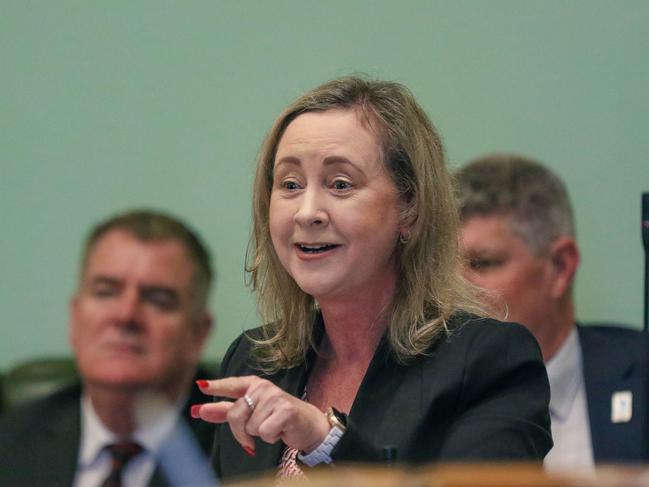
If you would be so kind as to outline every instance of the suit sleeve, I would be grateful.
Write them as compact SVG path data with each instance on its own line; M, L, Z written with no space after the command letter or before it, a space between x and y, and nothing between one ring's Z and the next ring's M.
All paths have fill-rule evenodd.
M439 453L439 461L530 460L541 461L552 446L548 406L550 393L547 375L538 344L529 331L520 325L509 324L482 327L465 349L466 363L458 407L458 416L450 419L451 423Z

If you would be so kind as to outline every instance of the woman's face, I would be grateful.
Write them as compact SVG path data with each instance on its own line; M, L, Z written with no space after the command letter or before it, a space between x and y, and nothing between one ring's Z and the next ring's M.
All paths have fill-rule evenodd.
M387 173L381 159L380 143L376 135L361 123L355 110L336 109L323 112L309 112L299 116L289 124L278 146L273 173L274 179L270 204L270 229L273 245L282 264L304 292L313 296L322 304L327 300L361 299L393 292L397 273L395 251L400 231L400 200L394 184Z

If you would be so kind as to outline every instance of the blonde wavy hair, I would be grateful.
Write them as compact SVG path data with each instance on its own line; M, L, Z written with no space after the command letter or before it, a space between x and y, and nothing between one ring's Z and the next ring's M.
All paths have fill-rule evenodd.
M259 311L265 324L259 337L253 338L253 357L262 371L271 372L295 366L303 362L309 349L316 348L319 331L315 326L318 309L315 299L302 291L281 264L272 244L269 226L269 212L274 162L278 145L288 125L302 113L337 109L354 109L376 132L381 142L383 162L405 204L404 220L412 223L409 239L398 246L399 275L396 293L388 313L388 338L391 350L402 364L416 356L425 353L437 338L448 331L447 322L451 315L460 310L478 310L471 287L462 277L458 237L459 225L458 214L440 137L432 123L406 87L396 82L371 80L361 77L352 76L332 80L306 93L285 109L275 122L262 145L258 158L253 197L253 229L246 256L246 271L250 273L249 284L258 295Z

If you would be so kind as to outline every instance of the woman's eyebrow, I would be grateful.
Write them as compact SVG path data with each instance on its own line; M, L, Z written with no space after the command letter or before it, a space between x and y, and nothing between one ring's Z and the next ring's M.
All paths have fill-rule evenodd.
M282 158L275 162L273 169L275 169L279 166L286 164L298 166L302 164L299 158L292 156L287 156Z
M359 171L363 171L360 167L351 160L344 156L334 155L325 158L323 162L324 166L329 166L337 164L341 164L350 165Z

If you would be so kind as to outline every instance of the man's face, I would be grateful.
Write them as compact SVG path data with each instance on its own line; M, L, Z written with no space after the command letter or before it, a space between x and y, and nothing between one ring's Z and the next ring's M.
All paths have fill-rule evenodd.
M505 304L508 311L507 320L521 323L528 327L537 338L542 335L542 327L550 325L547 321L548 312L553 299L551 294L552 276L552 263L549 255L536 256L525 241L511 231L508 216L478 216L468 219L462 226L462 245L468 263L464 275L473 283L492 292L491 299L496 311L502 314Z
M78 292L71 301L70 336L80 373L89 386L154 389L176 393L198 360L209 329L209 316L197 314L193 306L191 293L192 289L193 265L181 244L173 240L143 242L121 230L111 230L100 239L89 254Z

